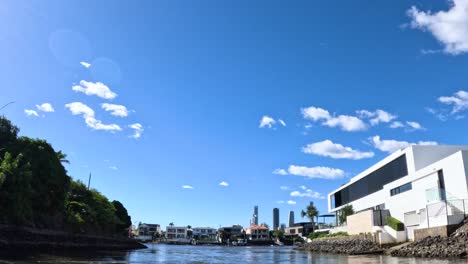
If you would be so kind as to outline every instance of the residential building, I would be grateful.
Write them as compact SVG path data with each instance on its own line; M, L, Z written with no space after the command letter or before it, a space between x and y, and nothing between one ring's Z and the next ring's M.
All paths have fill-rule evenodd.
M196 227L192 229L192 237L199 243L212 243L217 242L217 231L215 228L205 227Z
M269 232L269 228L265 226L253 225L244 230L247 237L249 241L270 241Z
M166 239L170 240L173 239L187 239L187 227L179 226L180 227L174 226L167 226L166 229Z
M294 225L295 220L294 219L294 211L289 211L289 218L288 225L289 227L293 227Z
M279 228L279 210L278 208L274 208L273 211L273 230L278 230Z
M245 238L245 234L242 226L238 225L234 225L231 227L223 227L218 230L218 241L221 243L225 243L229 240L231 242L238 239L242 239Z
M161 231L160 226L159 224L155 224L139 223L138 227L137 228L137 236L134 238L141 241L152 241L155 235L156 234L160 234Z
M348 182L332 192L328 196L328 205L329 211L338 214L345 205L352 205L355 212L362 212L351 217L354 221L350 224L348 216L348 233L352 234L369 230L376 230L375 226L385 226L385 220L380 213L372 213L372 211L388 214L404 223L407 237L412 240L416 229L444 226L460 223L468 212L463 205L468 203L468 146L455 146L413 145L403 149L400 149L354 177ZM380 217L380 224L376 224L375 220Z
M285 236L293 236L306 237L311 233L312 233L314 229L313 224L312 222L302 222L298 223L292 224L294 225L290 227L286 227L285 232Z

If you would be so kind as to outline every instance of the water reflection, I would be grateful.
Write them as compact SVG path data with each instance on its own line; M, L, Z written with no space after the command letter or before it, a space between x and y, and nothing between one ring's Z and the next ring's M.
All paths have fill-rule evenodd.
M395 258L387 256L353 256L326 254L315 254L308 252L296 251L289 247L232 247L210 246L183 246L161 245L148 245L147 249L125 252L103 251L94 252L86 251L59 251L46 253L38 252L32 252L28 255L9 252L6 254L0 252L0 263L18 263L22 264L39 263L72 263L76 264L87 263L190 263L198 264L207 263L224 263L228 264L247 263L263 263L332 264L338 263L347 264L431 264L439 263L446 264L456 264L467 263L466 259L462 260L458 259L451 260L445 259L439 259L435 260L427 259L403 258Z

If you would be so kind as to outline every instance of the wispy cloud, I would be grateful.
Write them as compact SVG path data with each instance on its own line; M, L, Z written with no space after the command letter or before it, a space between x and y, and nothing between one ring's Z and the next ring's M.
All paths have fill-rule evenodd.
M425 130L425 129L422 125L417 122L411 121L407 121L406 124L413 130Z
M123 105L112 104L106 103L101 104L101 106L105 111L111 112L111 116L112 115L120 117L127 117L129 113L128 109Z
M355 116L345 115L332 116L327 110L313 106L301 109L302 114L305 119L310 120L315 122L318 121L322 121L322 125L330 127L338 127L342 130L347 131L359 131L366 130L367 126L362 120Z
M398 121L395 121L391 123L389 127L392 128L401 128L406 126L402 123L403 122Z
M228 183L224 181L223 181L219 183L220 186L224 186L225 187L229 186L229 183Z
M110 169L114 170L118 170L118 167L114 166L109 166Z
M291 192L290 195L290 196L295 197L303 197L319 199L325 199L325 195L324 197L321 193L311 190L312 189L306 189L304 192L296 191Z
M86 68L92 67L91 66L91 64L83 61L79 63Z
M50 103L44 103L40 105L36 105L36 107L39 111L46 112L53 112L55 111L53 107Z
M189 185L182 185L184 186L180 186L184 189L193 189L195 188Z
M406 12L411 19L411 26L414 28L430 32L438 41L444 45L444 52L449 54L456 55L468 52L468 0L449 0L450 4L450 8L446 11L430 12L432 11L421 11L416 7L414 6Z
M136 139L140 138L144 130L142 125L139 123L135 123L128 126L134 130L134 134L130 137L132 137Z
M284 120L280 119L276 120L269 116L265 115L261 118L259 126L261 128L274 128L277 123L278 123L283 126L286 126L286 124Z
M461 90L451 95L453 96L442 96L438 98L438 101L444 104L452 106L451 114L455 114L457 113L468 109L468 92Z
M370 158L374 156L374 152L364 152L347 147L337 143L334 143L330 140L326 140L310 144L309 144L301 149L304 153L333 158L334 159L350 159L357 160L366 158Z
M77 92L81 92L87 95L95 95L101 98L106 99L113 99L118 95L112 91L109 87L104 84L100 82L92 83L94 82L88 82L84 80L81 80L79 84L80 85L76 85L72 86L72 90Z
M437 145L438 143L434 141L420 141L416 143L411 143L406 141L388 140L382 140L381 141L380 136L376 136L369 138L370 143L377 149L378 149L384 152L391 153L392 153L400 149L401 149L405 148L411 145Z
M273 174L282 175L287 175L287 171L283 169L275 169L273 172Z
M295 205L296 203L296 201L292 200L288 200L287 203L291 205Z
M378 125L380 123L388 123L395 119L397 116L383 110L379 109L375 111L361 110L357 111L358 116L362 118L367 118L372 126Z
M118 131L122 130L120 126L116 124L103 124L102 121L96 119L95 116L95 112L90 107L85 104L81 102L75 102L67 104L64 106L69 109L73 115L82 115L88 127L89 127L96 130L117 131Z
M286 191L286 190L290 190L290 187L288 186L280 186L280 189Z
M27 116L34 116L39 117L38 113L37 112L37 111L30 109L25 109L24 112Z
M319 166L317 167L307 167L303 166L291 165L288 169L288 174L290 175L301 176L309 178L326 179L337 179L341 178L345 176L345 172L343 170L339 169L332 168Z
M279 204L284 204L286 202L281 200L276 202Z

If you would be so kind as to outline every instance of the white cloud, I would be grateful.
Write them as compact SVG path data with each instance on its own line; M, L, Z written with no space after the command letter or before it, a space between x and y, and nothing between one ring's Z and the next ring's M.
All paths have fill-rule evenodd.
M417 122L411 121L407 121L406 124L411 128L415 130L423 130L426 129Z
M325 197L321 194L318 192L314 191L310 189L306 189L305 192L295 191L291 192L290 195L290 196L295 197L304 197L320 199L325 199Z
M338 179L344 177L345 172L339 169L332 168L319 166L320 167L308 167L292 165L288 167L288 173L291 175L301 176L310 178L329 179Z
M229 183L228 183L224 181L221 181L223 182L219 183L220 186L224 186L225 187L229 186Z
M452 114L454 114L458 112L463 111L468 109L468 92L461 90L450 96L443 96L438 98L438 100L442 103L453 106L452 110Z
M135 123L128 126L133 129L134 129L134 134L129 137L132 137L136 139L140 138L144 130L142 125L139 123Z
M259 127L262 128L266 127L271 128L272 128L275 123L276 125L276 121L271 117L267 116L263 116L260 122L260 123Z
M95 116L95 112L91 108L84 104L80 102L75 102L67 104L64 106L69 109L73 115L82 115L88 127L90 127L96 130L117 131L118 131L122 130L120 126L116 124L103 124L102 121L96 119Z
M39 117L38 113L34 110L29 109L25 109L24 112L27 116L34 116Z
M287 126L287 125L284 120L280 119L277 121L283 126Z
M36 107L39 111L48 112L53 112L55 111L51 104L49 103L44 103L40 105L36 105Z
M286 202L282 201L277 201L278 204L284 204Z
M288 190L291 188L288 186L280 186L280 189L283 190Z
M369 121L372 126L374 126L380 123L388 123L395 119L397 116L380 109L378 109L374 112L371 112L367 110L361 110L357 111L358 116L362 118L367 118L371 119Z
M301 111L304 118L315 122L316 121L323 120L322 125L333 127L338 127L345 131L359 131L367 129L366 124L360 119L354 116L345 115L331 116L327 110L312 106L306 108L302 108Z
M308 189L307 188L307 187L303 185L298 187L301 189L304 190Z
M105 111L107 111L111 112L111 115L122 117L127 117L129 112L127 108L123 105L119 105L106 103L101 104L101 106Z
M79 63L86 68L88 68L92 65L91 64L83 61Z
M327 120L331 118L330 114L327 110L320 108L312 106L311 107L303 108L301 110L302 113L304 118L307 119L314 121L322 120L323 119Z
M450 0L450 8L446 11L430 12L432 11L420 11L417 7L413 6L407 12L411 19L411 27L430 32L434 37L444 45L444 52L454 55L457 55L463 53L468 52L468 0Z
M296 201L290 200L286 202L291 205L295 205L296 203Z
M411 143L406 141L388 140L382 140L381 141L380 136L375 136L369 139L369 140L374 147L384 152L392 153L400 149L406 148L407 147L411 145L436 145L439 143L432 141L420 141L416 143Z
M400 128L405 126L402 122L398 121L395 121L391 123L390 128Z
M189 185L182 185L184 186L180 186L184 189L193 189L195 188Z
M309 154L313 154L321 156L330 157L336 159L351 159L356 160L366 158L370 158L374 156L374 152L362 152L358 150L355 150L349 147L346 147L338 143L334 143L330 140L324 140L324 141L313 143L306 146L302 148L302 152Z
M88 82L84 80L81 80L79 85L76 85L72 86L72 90L79 92L85 93L87 95L95 95L102 98L107 99L114 99L117 95L117 94L111 91L109 87L104 84L100 82L92 83L94 82Z
M114 170L118 170L118 167L114 166L109 166L110 169Z
M287 175L287 174L286 170L282 169L275 169L273 172L273 174L282 175Z

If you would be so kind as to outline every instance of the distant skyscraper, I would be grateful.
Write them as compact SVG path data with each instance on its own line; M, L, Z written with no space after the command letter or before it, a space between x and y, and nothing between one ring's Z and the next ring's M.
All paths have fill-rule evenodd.
M282 223L281 222L280 229L280 230L284 232L286 228L286 224Z
M258 225L258 206L256 206L254 207L254 211L251 221L251 225Z
M292 227L294 224L294 220L295 222L294 217L294 211L290 211L289 214L289 227Z
M273 211L273 230L278 230L279 228L279 210L278 208L274 208Z

